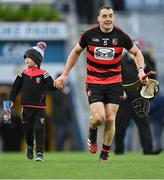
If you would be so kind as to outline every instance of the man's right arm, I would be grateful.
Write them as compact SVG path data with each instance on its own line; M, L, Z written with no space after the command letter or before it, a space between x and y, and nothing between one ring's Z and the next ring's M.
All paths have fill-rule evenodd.
M76 63L80 55L83 50L79 44L78 42L76 45L72 50L68 57L65 68L63 74L67 76L68 76L68 74L73 67Z
M54 85L58 88L62 88L63 87L65 82L67 78L69 73L76 63L80 55L83 50L79 44L78 42L75 47L72 50L68 57L64 71L61 76L60 76L54 81Z

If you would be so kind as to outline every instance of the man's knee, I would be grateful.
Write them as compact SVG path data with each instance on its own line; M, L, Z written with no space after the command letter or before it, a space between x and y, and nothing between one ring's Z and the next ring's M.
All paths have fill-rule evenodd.
M96 124L100 126L100 124L101 126L104 120L105 120L105 116L98 114L96 114L90 117L90 121L92 124Z
M112 115L108 115L106 118L106 122L108 122L110 124L114 124L115 123L116 115L114 114L110 114Z

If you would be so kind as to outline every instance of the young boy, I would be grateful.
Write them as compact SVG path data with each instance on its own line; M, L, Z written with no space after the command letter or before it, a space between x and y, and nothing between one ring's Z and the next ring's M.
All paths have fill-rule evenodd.
M45 99L46 101L45 89L46 87L53 90L57 90L56 89L53 85L53 80L52 78L47 71L40 69L40 67L42 60L44 56L44 51L46 48L46 43L42 42L38 42L37 44L38 45L28 49L24 54L24 58L27 69L20 71L13 85L12 90L10 96L10 100L13 102L15 99L20 90L21 90L21 104L23 108L22 116L23 120L22 119L24 133L27 146L26 153L27 158L29 159L33 159L34 155L33 149L34 147L34 141L35 139L36 149L36 161L43 161L44 139L45 116L46 116L45 110L46 106Z

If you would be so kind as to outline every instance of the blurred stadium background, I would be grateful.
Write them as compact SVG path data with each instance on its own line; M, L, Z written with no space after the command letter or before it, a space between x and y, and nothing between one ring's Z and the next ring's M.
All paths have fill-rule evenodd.
M116 11L116 24L121 27L133 37L142 39L144 45L148 44L152 44L154 48L154 54L156 61L161 93L163 93L164 85L164 43L163 39L164 25L164 0L137 0L133 1L129 0L45 0L0 0L0 98L1 106L0 117L2 120L2 101L8 98L11 86L18 72L24 67L23 54L26 49L35 45L37 41L45 41L47 44L44 61L41 68L48 70L54 79L62 71L68 54L72 48L79 39L80 34L87 28L96 23L97 9L102 5L108 5L113 7ZM70 75L66 91L69 95L69 106L72 113L72 120L68 120L66 129L70 129L69 139L65 137L66 141L64 145L64 150L82 151L86 150L86 141L88 129L88 120L89 114L88 109L87 98L85 92L85 57L83 53L76 66L72 71ZM10 125L0 124L0 151L24 150L24 142L22 135L20 122L21 112L19 105L19 98L17 98L14 115L18 121L16 120ZM52 114L55 110L52 105L52 94L48 91L47 94L47 131L46 145L45 149L48 151L57 151L54 132L57 127L53 120ZM127 144L129 150L139 151L141 149L139 141L136 127L132 125L132 133L129 137Z

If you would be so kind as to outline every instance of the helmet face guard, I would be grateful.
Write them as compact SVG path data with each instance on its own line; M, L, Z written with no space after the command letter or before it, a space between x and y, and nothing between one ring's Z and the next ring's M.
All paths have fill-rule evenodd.
M158 94L159 90L159 85L158 81L157 81L153 79L148 79L148 81L146 85L142 86L140 93L142 97L143 97L150 100L154 99L157 94Z
M147 117L150 110L150 103L147 99L143 98L138 98L132 101L132 102L134 110L137 115L137 116L142 118L143 117Z

